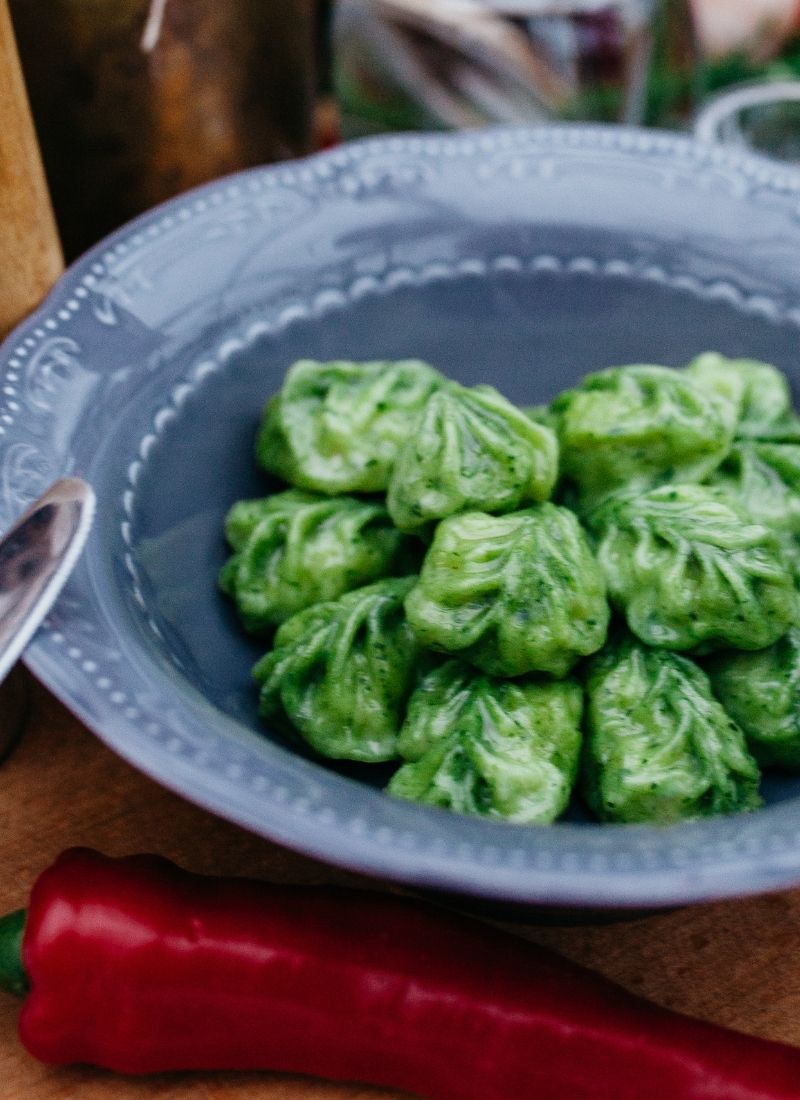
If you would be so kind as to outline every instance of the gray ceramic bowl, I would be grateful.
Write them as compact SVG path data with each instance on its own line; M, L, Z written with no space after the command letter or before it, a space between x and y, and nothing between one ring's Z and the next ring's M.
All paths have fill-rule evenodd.
M368 140L304 161L224 179L155 210L118 232L69 270L38 313L6 342L0 355L0 522L7 524L56 474L75 473L88 477L99 496L98 520L79 568L27 654L28 664L102 739L141 770L190 799L269 838L336 864L422 887L506 902L579 907L651 907L788 886L800 882L800 779L777 777L766 780L767 807L758 813L666 829L600 826L576 819L549 828L508 826L393 801L382 794L369 770L335 770L296 753L258 723L249 669L260 650L244 637L214 583L225 554L220 522L233 500L265 490L250 456L260 407L296 357L424 357L463 382L489 381L521 404L545 400L588 370L633 360L679 364L707 348L772 360L800 381L800 175L680 137L611 128L552 128Z

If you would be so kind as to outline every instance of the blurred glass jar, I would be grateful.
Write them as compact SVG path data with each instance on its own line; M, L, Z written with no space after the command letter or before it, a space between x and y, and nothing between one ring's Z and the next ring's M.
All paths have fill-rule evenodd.
M311 148L314 93L314 0L20 0L9 1L48 181L67 257L72 257L135 214L194 185L238 169L305 153Z
M334 25L334 81L346 135L392 129L461 128L496 123L525 123L565 120L590 120L669 125L683 124L690 118L698 93L694 26L688 0L338 0Z
M695 124L695 135L703 141L720 143L787 162L800 163L800 80L744 83L711 98L699 112Z
M800 163L800 3L796 0L693 0L703 49L703 82L708 94L695 119L695 133L701 140L717 142L792 163Z

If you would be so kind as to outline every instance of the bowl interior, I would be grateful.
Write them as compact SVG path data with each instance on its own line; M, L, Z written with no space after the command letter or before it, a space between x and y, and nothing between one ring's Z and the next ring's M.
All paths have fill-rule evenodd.
M198 694L231 719L244 740L282 739L259 720L250 669L267 645L244 634L227 599L218 592L214 581L227 553L222 533L222 519L234 500L268 493L279 487L256 468L252 445L261 409L295 359L422 357L464 384L489 382L518 404L546 402L589 370L622 363L651 362L679 365L705 349L766 359L785 370L795 387L800 383L796 324L758 316L729 301L714 300L677 285L629 277L599 278L595 272L523 271L485 272L371 292L314 316L294 319L271 334L256 335L216 359L216 367L184 396L160 431L153 433L154 393L146 384L125 411L125 421L113 438L115 453L128 444L132 455L152 435L135 482L126 565L142 598L131 601L128 583L119 583L119 563L126 555L112 544L105 586L141 647L130 659L148 661L174 678L181 692ZM224 329L215 335L215 346L184 347L168 367L177 379L199 356L212 355L230 339ZM766 801L776 802L800 795L800 778L775 775L765 778ZM368 785L383 786L391 768L323 764ZM120 462L111 463L107 447L95 461L94 480L109 479ZM577 802L567 816L570 821L588 820ZM114 545L120 533L111 523L105 535Z

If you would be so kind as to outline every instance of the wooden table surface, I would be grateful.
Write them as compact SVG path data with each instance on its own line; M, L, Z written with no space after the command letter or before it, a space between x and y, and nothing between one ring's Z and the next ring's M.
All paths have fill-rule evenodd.
M359 879L292 853L214 817L140 775L98 741L43 688L32 681L32 705L23 739L0 771L0 913L24 905L33 879L63 848L76 844L92 846L113 855L144 851L159 852L198 872L247 874L275 881L357 883ZM565 927L518 926L516 931L588 965L660 1003L744 1030L800 1045L800 890L771 896L700 906L612 924ZM83 1100L301 1100L379 1100L393 1094L366 1087L336 1085L266 1074L183 1074L144 1079L123 1079L85 1068L49 1069L36 1064L21 1048L16 1037L17 1003L0 992L0 1097L4 1100L62 1100L78 1096Z

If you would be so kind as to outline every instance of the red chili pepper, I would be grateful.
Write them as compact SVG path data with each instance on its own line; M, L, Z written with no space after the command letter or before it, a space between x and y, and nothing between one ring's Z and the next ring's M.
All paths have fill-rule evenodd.
M30 989L19 1019L22 1042L33 1055L49 1063L91 1063L129 1074L182 1069L270 1069L396 1087L436 1100L703 1100L796 1100L800 1095L800 1051L696 1021L656 1007L539 947L424 903L371 892L311 887L282 887L252 881L194 876L155 856L112 860L85 849L67 851L35 883L22 939L22 962ZM12 920L0 950L0 982L20 984L21 972L12 965Z

